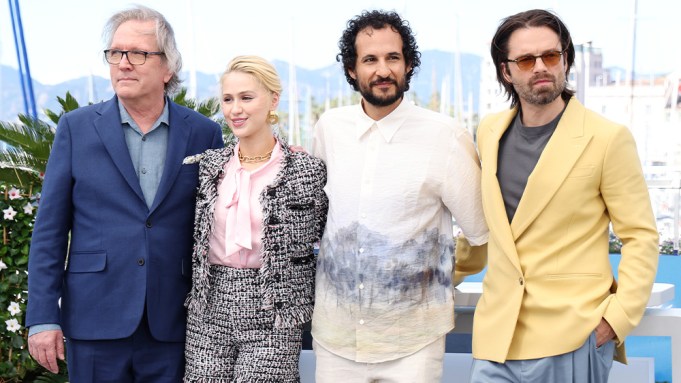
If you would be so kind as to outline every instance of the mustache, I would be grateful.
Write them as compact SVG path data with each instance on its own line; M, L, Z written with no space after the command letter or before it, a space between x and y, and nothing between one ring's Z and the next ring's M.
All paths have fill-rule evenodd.
M554 75L547 73L539 73L530 78L530 83L534 83L538 81L547 80L549 80L553 82L556 82L556 78Z
M372 86L376 85L380 83L385 83L387 82L397 85L397 81L389 77L384 77L386 78L380 77L375 80L370 82L370 86Z

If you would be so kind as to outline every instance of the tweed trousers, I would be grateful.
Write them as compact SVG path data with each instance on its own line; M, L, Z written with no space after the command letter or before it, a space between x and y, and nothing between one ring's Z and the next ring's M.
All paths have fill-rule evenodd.
M189 310L188 316L186 346L185 352L186 364L184 381L213 383L232 382L266 383L271 382L300 382L298 364L302 338L302 326L295 328L274 328L274 311L261 309L262 299L260 291L259 269L241 269L218 265L210 265L210 288L206 310L199 313Z

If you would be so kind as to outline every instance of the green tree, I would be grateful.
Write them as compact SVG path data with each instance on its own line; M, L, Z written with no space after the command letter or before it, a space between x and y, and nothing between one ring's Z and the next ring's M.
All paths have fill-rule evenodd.
M67 112L79 108L78 102L68 92L64 98L56 97L63 110L58 114L46 109L45 113L51 123L24 115L19 115L19 123L0 122L0 141L6 144L0 152L0 182L26 188L30 190L32 186L41 184L49 155L55 135L55 126L62 115Z
M231 130L220 112L220 100L216 97L210 98L204 101L196 101L195 99L187 98L187 88L181 88L172 98L175 103L182 105L194 110L207 117L211 118L218 123L221 127L225 143L235 140L235 138Z

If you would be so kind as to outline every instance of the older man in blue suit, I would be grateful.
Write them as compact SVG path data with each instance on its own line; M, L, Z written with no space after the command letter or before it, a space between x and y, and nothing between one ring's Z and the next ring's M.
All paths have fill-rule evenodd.
M181 61L172 29L161 13L139 6L113 15L104 30L109 47L104 52L116 96L109 101L81 108L63 116L60 120L46 173L41 204L34 231L29 262L29 294L26 325L30 327L29 350L39 363L53 372L58 371L57 358L64 359L65 335L70 382L180 382L184 367L185 309L183 304L191 283L191 248L198 166L186 158L223 145L220 128L217 124L195 112L171 102L166 94L178 86Z

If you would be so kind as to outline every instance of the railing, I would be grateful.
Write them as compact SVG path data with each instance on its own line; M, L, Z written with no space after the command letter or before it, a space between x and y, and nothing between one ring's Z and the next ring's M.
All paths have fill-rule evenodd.
M660 236L660 239L663 243L670 240L672 249L671 254L675 255L679 255L681 216L680 218L681 204L681 171L677 170L673 171L668 171L665 167L658 170L650 170L658 167L653 166L646 167L646 173L653 179L648 179L647 182Z

